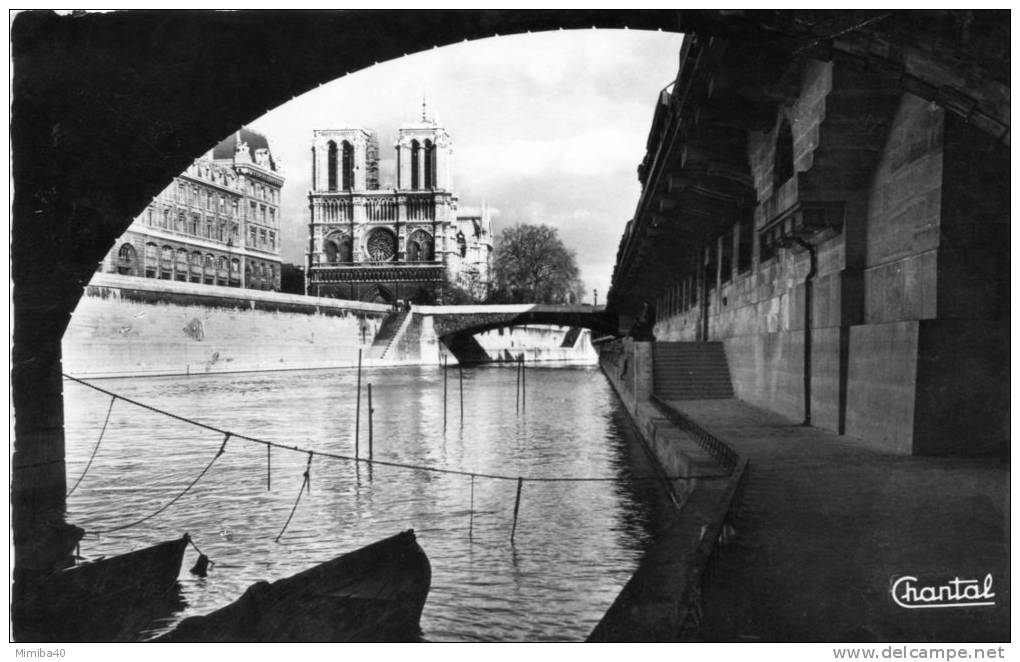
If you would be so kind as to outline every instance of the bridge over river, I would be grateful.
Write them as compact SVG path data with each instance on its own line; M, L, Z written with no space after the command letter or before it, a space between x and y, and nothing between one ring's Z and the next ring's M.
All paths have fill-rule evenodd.
M487 360L485 353L474 338L476 334L495 329L535 325L554 325L575 329L590 329L594 337L617 334L617 319L603 308L585 305L525 304L479 305L413 306L409 310L398 313L386 320L378 334L368 358L391 359L400 353L407 359L418 351L418 357L425 361L422 345L437 340L460 362L473 363Z

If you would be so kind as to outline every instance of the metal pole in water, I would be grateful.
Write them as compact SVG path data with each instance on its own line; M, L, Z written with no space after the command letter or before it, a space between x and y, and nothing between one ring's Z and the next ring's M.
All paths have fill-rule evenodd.
M472 473L471 477L470 492L469 531L469 538L471 538L473 533L473 513L474 491L474 487L475 477Z
M444 354L443 377L443 430L445 434L447 427L447 379L448 359Z
M523 351L522 353L521 358L521 413L526 412L526 368Z
M355 458L359 457L360 418L360 405L361 383L362 361L362 351L359 347L358 359L357 380L356 405L356 411L355 446Z
M518 479L516 497L514 509L513 522L511 537L511 542L513 545L517 524L518 516L523 480L520 476Z
M372 384L368 382L367 386L368 408L368 426L369 456L370 462L373 458L373 416L374 410L372 402Z
M272 446L267 444L266 448L267 452L267 491L271 491L271 454Z
M515 412L520 413L520 383L521 379L520 362L518 359L515 366L516 370L516 377L517 379L515 393L516 398L515 403Z
M464 403L463 380L463 371L462 364L458 362L459 376L459 385L460 407L460 423L463 428L464 422Z

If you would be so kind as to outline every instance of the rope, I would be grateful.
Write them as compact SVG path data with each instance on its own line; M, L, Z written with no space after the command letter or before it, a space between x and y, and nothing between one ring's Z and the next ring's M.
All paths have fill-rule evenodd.
M111 396L110 404L99 437L87 464L84 470L75 483L65 496L69 498L84 478L88 472L97 453L106 430L114 404L118 396Z
M94 535L104 534L119 531L133 527L143 523L162 513L190 491L209 470L220 456L225 452L226 445L231 436L228 431L218 452L194 480L182 491L167 503L152 513L134 522L104 530L94 530L88 532Z
M294 515L302 497L306 489L310 494L310 469L313 457L313 453L309 452L306 468L303 477L303 481L297 497L290 513L283 527L275 539L275 543L279 543L280 539L288 527Z
M83 380L63 373L65 378L100 392L117 398L125 402L188 424L241 440L280 449L354 463L360 463L441 474L483 478L494 480L536 482L619 482L619 476L603 477L524 477L513 475L484 473L366 458L320 451L315 451L294 445L288 445L230 431L176 414L109 391ZM719 474L696 474L665 476L635 476L630 479L636 482L651 481L666 481L698 479L703 480L726 480L729 476L729 472Z

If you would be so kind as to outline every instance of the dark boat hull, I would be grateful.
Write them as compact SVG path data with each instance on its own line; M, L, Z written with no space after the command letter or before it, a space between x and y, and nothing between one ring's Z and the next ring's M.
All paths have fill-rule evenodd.
M413 531L406 531L273 583L261 582L252 585L236 602L209 614L185 619L174 630L154 640L169 642L405 642L421 640L420 617L430 587L431 569L427 556L417 543Z
M20 602L12 606L15 639L20 642L52 641L89 642L139 641L145 638L143 632L155 620L169 615L183 607L178 580L184 553L190 538L186 535L181 538L113 557L79 565L48 576L32 584Z

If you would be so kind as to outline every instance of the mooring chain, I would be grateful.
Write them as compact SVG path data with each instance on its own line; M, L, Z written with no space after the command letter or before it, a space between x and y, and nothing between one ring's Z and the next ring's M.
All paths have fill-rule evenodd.
M99 437L86 466L81 474L75 483L64 497L70 497L87 474L98 451L108 425L113 406L117 399L117 395L112 395L111 399Z
M220 448L216 454L202 470L195 479L190 482L185 488L172 499L157 510L138 520L128 524L103 530L94 530L87 532L93 535L99 535L119 531L133 527L143 523L162 513L184 496L197 484L212 467L215 462L224 454L227 443L231 437L231 433L227 432L222 443Z

